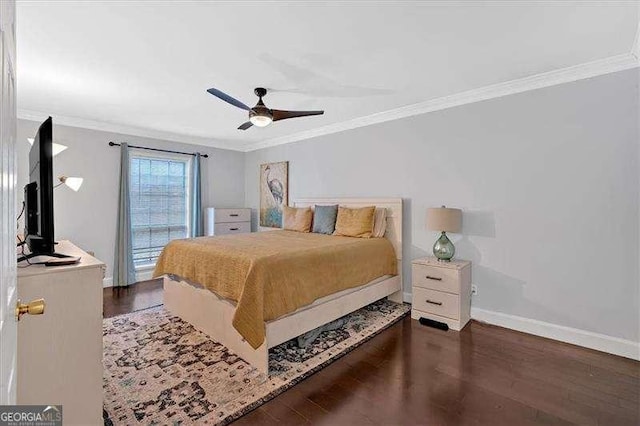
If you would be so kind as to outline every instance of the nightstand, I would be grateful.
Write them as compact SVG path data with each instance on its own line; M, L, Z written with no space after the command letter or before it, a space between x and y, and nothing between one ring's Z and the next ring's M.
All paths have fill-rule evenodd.
M470 319L471 285L471 261L453 260L449 262L440 262L434 257L412 260L412 292L413 298L411 316L414 320L423 317L445 323L452 329L458 331L462 329Z

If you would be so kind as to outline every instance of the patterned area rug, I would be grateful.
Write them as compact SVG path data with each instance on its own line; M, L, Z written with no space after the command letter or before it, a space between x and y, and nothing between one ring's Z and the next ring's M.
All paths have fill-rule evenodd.
M104 369L104 425L159 424L198 424L221 425L227 424L261 405L363 343L408 314L411 305L399 304L383 299L346 316L346 324L335 330L322 332L316 341L304 348L299 348L296 338L271 349L269 357L270 376L261 374L240 358L220 344L160 307L107 319L103 321Z

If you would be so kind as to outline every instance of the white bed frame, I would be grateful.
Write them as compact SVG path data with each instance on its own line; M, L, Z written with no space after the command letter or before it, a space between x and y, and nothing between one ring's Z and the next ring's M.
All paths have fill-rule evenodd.
M233 327L232 322L236 303L219 297L215 293L182 281L176 281L164 276L164 302L166 309L228 348L261 371L268 374L268 349L359 309L375 301L385 297L402 304L402 200L398 198L307 198L296 200L291 204L295 207L338 204L349 207L374 206L387 209L387 225L385 237L389 239L395 249L398 262L398 274L381 280L379 279L352 290L338 293L335 297L328 296L281 318L265 323L266 331L265 341L258 349L253 349Z

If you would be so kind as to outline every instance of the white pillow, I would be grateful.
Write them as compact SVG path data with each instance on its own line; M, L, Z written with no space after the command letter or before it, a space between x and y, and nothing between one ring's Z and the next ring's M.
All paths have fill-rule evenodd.
M386 208L378 208L376 207L374 215L374 221L372 233L371 237L376 238L380 238L384 237L386 230L387 219L386 214Z

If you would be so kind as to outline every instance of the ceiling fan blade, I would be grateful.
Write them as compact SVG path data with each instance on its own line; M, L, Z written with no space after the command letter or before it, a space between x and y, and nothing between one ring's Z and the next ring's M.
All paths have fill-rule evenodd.
M316 115L320 115L324 114L324 111L291 111L277 110L273 109L272 112L273 117L273 121L277 121L285 119L300 117L311 116Z
M221 91L214 88L211 88L206 91L209 93L230 104L247 111L251 109L251 108L240 101L228 95Z
M238 127L239 130L246 130L253 126L253 125L249 120Z

